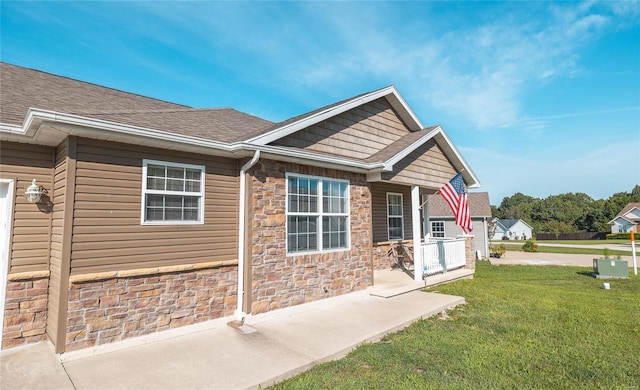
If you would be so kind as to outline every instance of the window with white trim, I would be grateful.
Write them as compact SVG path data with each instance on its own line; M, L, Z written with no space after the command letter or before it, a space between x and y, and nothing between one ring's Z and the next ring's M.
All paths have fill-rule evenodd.
M349 204L348 181L300 175L287 174L287 254L347 249L349 245Z
M142 207L141 218L142 224L201 224L204 220L204 180L205 166L184 164L151 160L144 159L143 164L142 197Z
M444 238L445 236L445 225L443 221L432 221L431 224L431 236L434 238Z
M404 240L404 232L403 225L404 227L403 214L403 195L399 193L387 193L387 209L388 231L388 240Z

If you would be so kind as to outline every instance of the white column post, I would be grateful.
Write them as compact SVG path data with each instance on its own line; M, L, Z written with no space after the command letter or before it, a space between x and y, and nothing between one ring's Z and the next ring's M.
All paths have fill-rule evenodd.
M411 190L412 212L412 227L413 237L414 259L414 279L417 281L422 281L423 277L423 269L421 245L422 240L421 233L420 206L420 190L419 186L412 186Z

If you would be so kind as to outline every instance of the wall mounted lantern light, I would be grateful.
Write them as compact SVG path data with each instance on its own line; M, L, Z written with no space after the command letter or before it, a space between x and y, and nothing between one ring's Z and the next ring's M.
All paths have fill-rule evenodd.
M39 202L43 193L44 193L44 189L40 186L36 184L36 179L32 179L32 183L25 191L25 196L28 202L31 203L35 203Z

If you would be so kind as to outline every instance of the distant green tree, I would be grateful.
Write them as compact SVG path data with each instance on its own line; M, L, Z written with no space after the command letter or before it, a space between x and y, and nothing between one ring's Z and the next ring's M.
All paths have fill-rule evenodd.
M559 234L583 231L607 231L611 229L607 223L629 203L634 202L640 202L640 185L635 185L631 191L615 193L607 199L595 200L583 193L567 193L556 195L550 195L542 200L518 192L510 197L505 197L499 206L491 206L492 216L503 219L522 219L534 228L537 233L546 232Z

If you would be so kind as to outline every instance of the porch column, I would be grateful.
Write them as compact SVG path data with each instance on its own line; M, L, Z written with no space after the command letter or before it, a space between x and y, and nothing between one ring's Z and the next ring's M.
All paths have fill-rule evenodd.
M423 277L423 271L421 245L421 232L420 203L420 188L417 186L412 186L411 190L412 212L412 224L414 256L414 279L417 281L421 281Z

